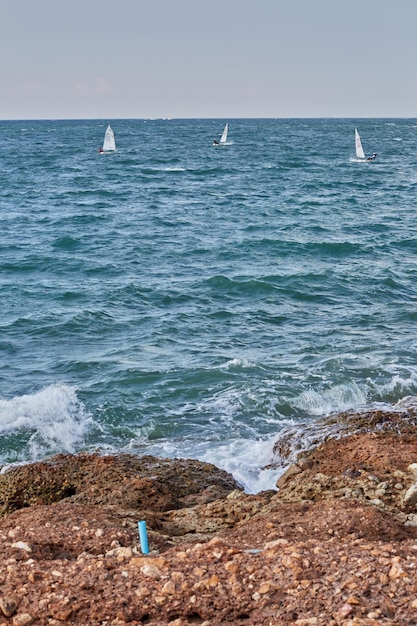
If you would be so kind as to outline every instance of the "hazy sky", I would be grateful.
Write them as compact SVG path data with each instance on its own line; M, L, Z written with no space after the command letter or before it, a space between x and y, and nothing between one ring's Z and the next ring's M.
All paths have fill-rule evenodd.
M232 118L237 117L417 117L417 0L0 0L0 119L198 117Z

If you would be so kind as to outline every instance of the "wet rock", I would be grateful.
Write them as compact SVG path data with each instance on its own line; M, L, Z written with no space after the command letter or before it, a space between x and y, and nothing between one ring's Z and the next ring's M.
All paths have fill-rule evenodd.
M164 511L179 508L187 504L187 499L210 489L216 492L216 497L222 496L240 487L228 473L217 468L213 465L192 460L178 460L160 459L149 456L139 458L131 455L119 455L105 456L84 454L76 455L62 454L43 462L14 468L0 476L0 514L6 514L24 507L36 505L48 505L64 500L82 503L119 506L124 509L137 510L146 509Z

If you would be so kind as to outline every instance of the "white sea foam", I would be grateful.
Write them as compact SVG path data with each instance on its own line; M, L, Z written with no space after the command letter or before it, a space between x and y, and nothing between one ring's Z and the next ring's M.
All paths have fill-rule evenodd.
M216 445L212 446L199 456L199 460L206 462L210 462L233 475L235 479L244 489L246 493L257 493L264 490L271 489L275 489L277 480L284 470L270 469L263 469L266 464L272 459L272 451L276 436L265 440L261 439L257 440L234 440Z
M227 361L219 366L218 365L218 369L226 370L236 368L246 368L253 367L253 365L249 360L245 359L242 359L234 358Z
M187 458L213 464L217 467L230 473L234 478L244 489L246 493L257 493L264 490L276 488L276 481L286 468L273 469L263 469L273 458L273 446L276 439L275 435L267 439L250 440L246 439L236 439L219 442L197 442L189 440L174 441L170 440L163 440L153 443L150 447L146 446L146 453L169 458Z
M28 440L26 453L29 458L35 459L53 451L74 452L82 441L92 421L91 417L86 412L83 405L77 398L76 389L65 384L56 384L45 388L33 394L25 395L8 400L0 400L0 435L7 436L22 433L27 434Z
M416 372L410 371L407 375L404 371L402 375L393 373L391 380L387 382L381 387L380 392L382 395L386 395L390 394L394 392L398 392L402 395L415 389L416 383L417 381Z
M307 390L300 394L292 403L296 408L300 409L308 415L317 416L324 416L334 412L347 410L353 408L366 405L366 395L354 381L347 384L336 385L324 391Z

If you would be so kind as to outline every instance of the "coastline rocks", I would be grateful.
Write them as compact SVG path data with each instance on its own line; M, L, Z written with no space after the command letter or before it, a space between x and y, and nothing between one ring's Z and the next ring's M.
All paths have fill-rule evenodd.
M378 427L374 432L361 431L330 439L297 455L278 481L278 489L247 496L230 475L208 464L178 459L135 458L130 456L60 455L44 462L16 468L0 475L0 542L2 553L0 564L0 625L43 625L74 624L94 626L183 626L194 623L203 626L306 626L406 625L417 623L417 505L413 496L416 484L417 432L408 427L404 433ZM147 520L150 555L141 554L137 524L140 519Z
M136 510L147 509L158 511L169 510L186 506L202 497L207 501L226 495L230 491L241 488L228 473L210 464L192 460L176 459L161 459L151 456L137 457L127 454L103 456L96 454L82 453L78 455L61 454L42 462L12 468L0 475L0 516L28 506L52 504L69 498L74 502L98 505L116 505L124 509Z
M278 469L288 465L292 462L300 462L306 452L315 448L325 441L360 433L380 433L384 432L402 435L413 434L417 432L417 397L407 397L393 407L393 411L349 411L333 414L316 422L302 423L290 428L283 429L278 436L273 448L273 461L266 467Z

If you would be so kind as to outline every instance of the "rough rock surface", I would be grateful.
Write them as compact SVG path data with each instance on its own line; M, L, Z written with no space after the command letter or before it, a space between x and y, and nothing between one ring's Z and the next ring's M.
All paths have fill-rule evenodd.
M0 626L77 624L85 626L147 625L260 626L309 625L332 626L417 625L417 511L414 499L405 497L417 480L417 430L409 425L404 433L397 428L377 428L370 432L361 431L330 439L300 455L278 480L278 489L247 496L229 475L211 465L194 461L95 455L60 455L44 462L15 468L0 475ZM141 555L136 522L146 519L151 553Z

